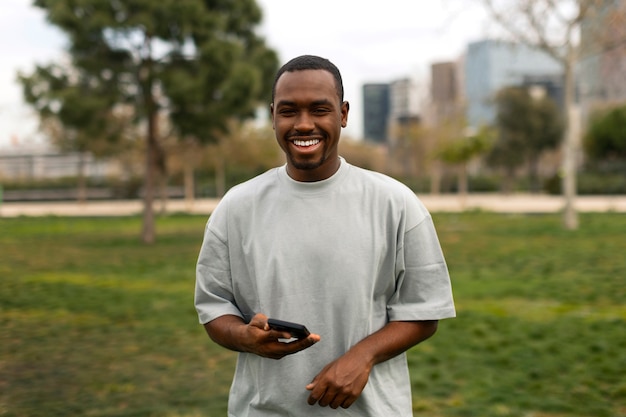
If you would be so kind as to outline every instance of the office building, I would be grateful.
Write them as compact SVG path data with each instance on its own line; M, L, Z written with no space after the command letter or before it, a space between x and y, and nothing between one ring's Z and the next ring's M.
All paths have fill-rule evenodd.
M374 84L365 84L363 87L363 133L365 141L382 144L386 142L387 137L389 110L389 84L380 83Z
M418 101L417 88L414 82L408 78L396 80L390 84L390 109L389 113L390 123L398 123L402 124L419 119L419 105Z
M431 65L430 108L428 119L428 123L432 125L438 125L447 120L457 117L462 109L462 81L461 76L462 68L460 64L456 62L439 62Z
M562 77L562 67L560 63L544 52L524 45L491 40L485 40L477 42L470 43L467 50L465 66L465 98L467 106L466 115L469 126L476 128L484 124L491 124L495 120L496 110L492 101L496 93L502 88L512 86L521 86L533 79L545 84L550 79L552 83Z
M579 71L580 98L583 120L583 124L595 109L626 103L626 42L626 27L623 19L626 14L626 6L622 0L605 0L595 13L589 13L581 26L581 49Z

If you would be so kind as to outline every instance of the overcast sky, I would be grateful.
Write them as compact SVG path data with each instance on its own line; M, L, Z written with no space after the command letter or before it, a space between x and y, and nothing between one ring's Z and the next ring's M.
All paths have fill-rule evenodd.
M359 138L362 132L362 108L361 85L368 82L388 82L400 78L410 77L425 85L431 63L454 60L464 53L467 43L486 38L490 29L484 11L476 0L447 0L427 1L405 0L318 0L314 2L291 0L257 0L263 10L264 18L260 30L269 45L278 52L281 63L301 54L314 54L328 58L338 66L344 79L345 97L352 105L346 134ZM59 30L47 24L41 11L30 6L32 0L0 0L0 9L0 148L12 147L14 141L24 144L41 141L36 138L37 122L30 109L22 103L21 90L16 80L17 71L31 72L35 64L44 64L62 59L66 40Z

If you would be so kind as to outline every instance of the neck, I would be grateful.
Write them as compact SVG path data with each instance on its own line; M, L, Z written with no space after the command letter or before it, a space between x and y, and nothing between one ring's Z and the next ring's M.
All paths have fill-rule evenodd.
M287 174L293 179L300 182L314 182L326 180L335 174L339 169L341 164L341 160L338 156L326 161L318 167L314 168L299 168L291 164L287 163Z

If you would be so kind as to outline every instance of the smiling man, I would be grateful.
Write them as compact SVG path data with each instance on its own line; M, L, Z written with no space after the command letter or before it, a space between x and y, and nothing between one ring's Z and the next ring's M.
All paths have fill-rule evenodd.
M200 319L212 341L240 353L229 399L229 416L412 416L411 393L405 351L435 334L439 320L455 316L449 274L430 215L415 194L404 185L384 175L355 167L339 156L338 145L342 128L348 123L349 103L343 99L343 85L339 70L327 59L306 55L291 60L277 72L272 93L271 114L278 144L286 155L287 165L271 170L230 190L210 217L197 264L195 304ZM312 333L294 340L288 330L270 327L268 317L304 324Z
M338 154L338 145L342 127L347 125L349 103L343 100L342 88L336 87L336 77L340 77L339 73L334 73L324 70L303 69L280 72L275 85L270 110L277 139L288 160L287 171L290 177L298 181L319 181L328 178L339 169L340 161Z

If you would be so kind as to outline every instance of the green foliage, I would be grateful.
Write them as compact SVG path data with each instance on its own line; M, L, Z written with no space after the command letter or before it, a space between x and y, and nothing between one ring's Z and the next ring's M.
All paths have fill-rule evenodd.
M161 108L167 108L173 123L179 130L181 135L193 135L202 140L211 140L214 130L225 130L228 117L250 117L258 100L268 97L277 61L275 52L265 46L264 41L255 34L254 27L261 21L261 11L253 0L233 2L201 2L193 0L170 0L155 2L140 0L125 1L83 0L69 3L46 0L36 0L35 5L45 10L49 21L64 30L69 37L73 68L65 70L55 64L41 70L60 71L70 74L45 80L32 79L30 92L35 95L50 88L74 89L80 85L82 93L73 100L57 98L72 115L82 111L83 102L107 97L108 102L94 102L94 108L103 111L115 104L126 103L133 104L141 118L150 118Z
M442 147L439 152L439 158L443 161L452 164L458 164L467 163L475 157L486 152L491 148L493 140L493 133L489 127L482 126L477 132L466 137L451 141Z
M124 126L123 120L114 116L113 108L116 102L116 96L110 92L117 90L115 84L97 74L91 75L84 71L72 70L56 64L45 66L37 66L31 75L19 74L18 78L22 84L25 101L39 114L42 129L50 136L52 143L62 150L83 152L90 151L97 156L106 153L106 143L118 141Z
M536 160L543 151L554 148L559 144L563 134L563 121L556 105L550 98L533 98L527 88L509 87L500 91L495 98L497 109L496 125L498 129L498 138L487 162L494 166L519 167L525 162Z
M622 170L622 172L608 172L584 171L578 174L577 179L577 192L581 195L622 195L626 194L626 177L624 174L626 171ZM545 191L551 194L562 194L562 179L558 174L546 180L544 187Z
M141 219L134 217L108 218L0 218L0 391L0 409L3 416L49 417L74 415L111 416L225 416L228 391L234 370L235 354L212 344L199 324L193 306L194 270L206 216L159 217L160 240L150 247L139 244L134 236ZM626 405L626 349L623 272L626 268L623 246L626 217L620 214L584 214L579 231L563 231L559 215L504 215L477 213L433 215L450 269L458 312L457 319L441 321L437 335L409 352L415 414L452 417L473 416L610 417L623 415Z
M588 156L596 160L626 160L626 104L603 112L597 112L592 116L590 125L584 137L584 147Z
M256 34L255 27L261 21L261 11L254 0L222 1L170 0L151 1L145 0L75 0L67 2L52 0L35 0L34 4L44 10L48 20L66 33L70 42L71 67L64 71L70 76L54 78L63 91L75 91L80 85L80 95L63 96L55 93L55 107L60 105L65 114L80 114L83 102L90 104L85 108L103 112L112 112L114 106L131 106L134 124L145 126L146 164L144 183L144 215L143 240L148 243L154 242L154 230L152 204L157 174L165 171L165 157L159 141L165 133L160 132L159 114L167 114L178 138L193 138L200 142L215 142L227 129L229 119L250 117L259 101L268 97L277 65L276 53L267 47L263 39ZM50 90L51 83L34 79L30 90L34 96L46 95ZM108 102L94 101L98 96ZM59 117L62 124L70 119ZM89 121L94 118L89 110Z

